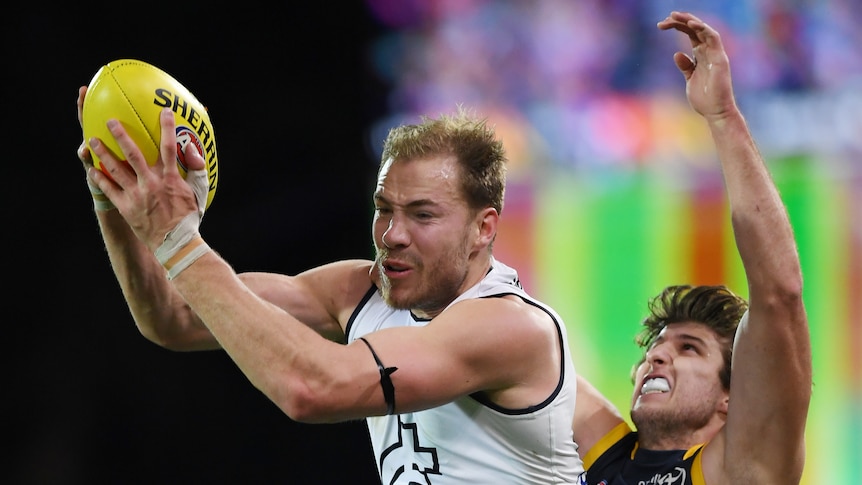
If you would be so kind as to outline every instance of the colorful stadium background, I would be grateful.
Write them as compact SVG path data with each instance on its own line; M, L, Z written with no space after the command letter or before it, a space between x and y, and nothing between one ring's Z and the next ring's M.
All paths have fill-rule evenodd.
M638 354L633 339L649 298L669 283L725 284L747 297L745 281L733 243L724 191L711 141L700 118L687 107L682 79L670 59L675 50L690 50L680 34L657 31L654 24L672 10L691 10L719 29L730 56L738 98L787 205L799 244L813 345L815 386L807 430L807 461L803 483L862 483L862 53L862 7L853 0L716 2L706 10L695 1L470 1L457 2L368 0L384 29L368 54L374 73L390 87L385 115L368 135L374 147L393 123L415 119L419 114L451 111L457 102L469 105L488 116L503 138L510 154L510 183L496 255L519 268L527 290L553 304L566 319L578 368L626 412L632 388L628 376Z

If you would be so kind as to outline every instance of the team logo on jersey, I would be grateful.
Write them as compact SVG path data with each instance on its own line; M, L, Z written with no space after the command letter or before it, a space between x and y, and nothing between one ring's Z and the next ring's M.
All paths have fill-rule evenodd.
M657 474L649 480L643 481L639 481L637 485L684 485L686 482L687 474L685 469L681 467L676 467L674 471L663 474Z
M381 453L380 462L381 474L383 483L411 483L431 485L430 475L440 475L438 457L436 448L431 448L420 446L416 423L403 423L399 414L398 419L399 427L398 440ZM393 470L391 476L382 476L388 472L384 464L387 459L404 464Z

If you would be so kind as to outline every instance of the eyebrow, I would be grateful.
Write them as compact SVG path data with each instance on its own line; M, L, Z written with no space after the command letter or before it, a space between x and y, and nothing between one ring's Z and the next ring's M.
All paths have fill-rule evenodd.
M652 347L659 343L663 341L672 340L670 341L676 340L688 342L693 341L697 343L701 346L706 347L707 343L704 339L688 333L682 333L680 334L675 334L669 338L665 335L661 335L657 336L653 342Z
M409 208L418 208L431 206L432 207L438 207L441 205L439 203L430 199L418 199L409 202L402 207ZM374 201L377 201L389 205L395 205L384 196L378 192L374 192L373 197Z

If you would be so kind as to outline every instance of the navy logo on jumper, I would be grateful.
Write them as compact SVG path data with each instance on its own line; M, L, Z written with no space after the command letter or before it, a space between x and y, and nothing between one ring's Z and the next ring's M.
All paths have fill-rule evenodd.
M415 423L402 423L400 414L398 417L399 429L398 441L383 451L380 458L380 469L384 470L383 463L388 459L404 464L394 470L392 477L382 477L383 483L393 483L407 479L409 484L426 485L432 485L429 475L440 475L438 459L436 448L424 447L420 445L417 430ZM414 457L426 456L427 460L423 460L428 464L419 463ZM414 458L405 460L405 455Z

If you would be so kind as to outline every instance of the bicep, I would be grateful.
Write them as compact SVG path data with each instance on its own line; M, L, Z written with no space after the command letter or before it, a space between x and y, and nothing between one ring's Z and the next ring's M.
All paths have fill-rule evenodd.
M380 364L386 368L396 368L389 376L394 388L396 406L395 411L401 413L420 410L438 406L476 390L479 380L476 371L471 370L464 355L467 351L456 341L453 346L446 346L443 340L434 335L437 330L426 327L402 327L382 330L363 336L380 360ZM369 352L368 359L374 360Z
M727 421L724 431L724 463L733 463L741 460L763 465L762 469L794 474L794 469L801 466L799 451L804 442L804 432L811 392L810 351L805 313L801 306L758 306L754 303L739 325L733 352L731 387Z
M553 323L532 314L532 309L499 299L495 301L466 300L448 309L424 327L406 327L381 330L365 336L385 366L398 368L391 376L396 398L396 412L408 412L442 405L465 395L483 391L490 400L504 407L521 408L540 402L550 394L558 382L560 358Z
M345 261L315 268L293 276L270 273L244 273L239 276L250 290L262 299L289 313L295 318L325 338L335 341L344 341L344 326L351 312L371 283L367 275L368 263L359 261Z

